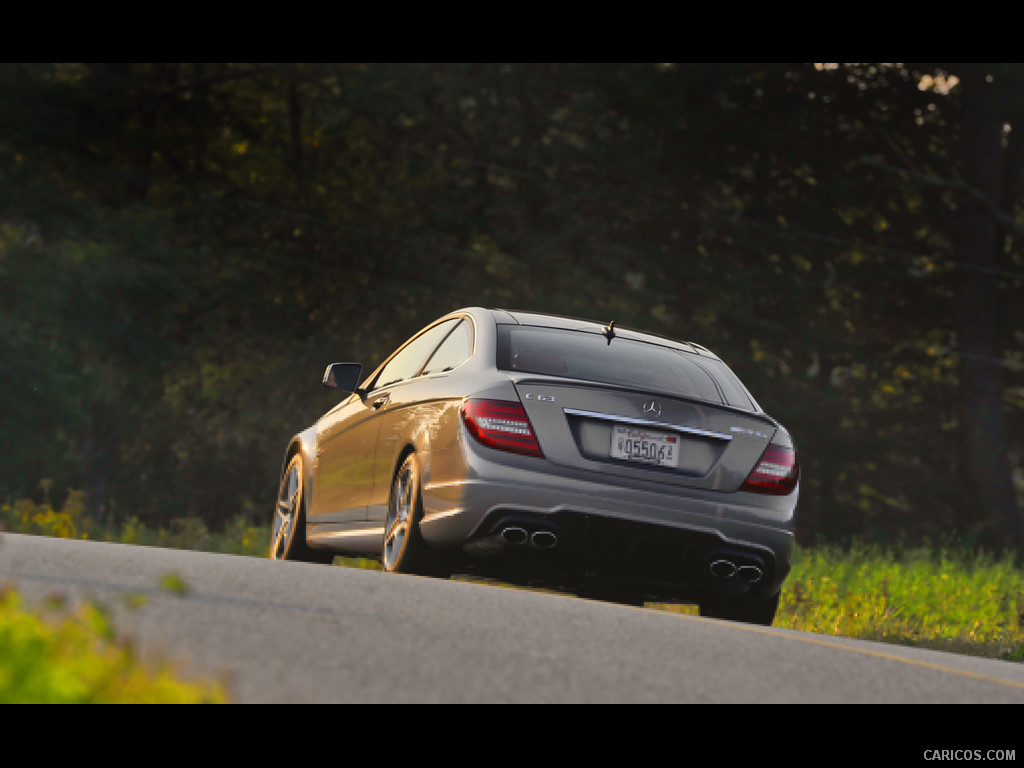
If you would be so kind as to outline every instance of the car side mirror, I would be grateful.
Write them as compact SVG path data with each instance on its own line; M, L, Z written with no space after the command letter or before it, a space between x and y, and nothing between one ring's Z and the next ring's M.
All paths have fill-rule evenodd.
M326 368L323 379L323 386L332 389L359 394L360 396L365 393L358 386L362 372L362 365L357 363L333 363Z

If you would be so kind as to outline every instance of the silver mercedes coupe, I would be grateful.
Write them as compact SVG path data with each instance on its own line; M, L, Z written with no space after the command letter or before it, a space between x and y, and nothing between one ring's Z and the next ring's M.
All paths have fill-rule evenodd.
M727 364L705 347L602 323L536 313L472 307L451 312L414 335L366 378L359 363L335 363L327 367L322 384L341 392L342 400L287 444L272 531L271 558L330 563L335 555L378 558L384 570L445 578L454 573L473 574L632 604L648 601L696 603L704 616L771 625L792 557L799 470L794 444L785 427L764 412Z

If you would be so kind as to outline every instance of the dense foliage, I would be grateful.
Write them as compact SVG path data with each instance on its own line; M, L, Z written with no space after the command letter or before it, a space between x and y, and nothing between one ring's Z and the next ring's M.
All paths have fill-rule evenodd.
M0 292L0 496L14 499L83 488L91 516L166 525L171 518L198 518L214 530L242 515L254 521L268 518L285 440L333 404L318 380L327 362L356 359L369 366L429 319L461 305L507 306L608 320L700 342L730 362L766 409L789 426L803 457L800 540L919 541L957 536L968 544L1023 549L1012 475L1024 460L1024 334L1018 297L1024 275L1021 233L1020 67L951 64L121 64L6 64L0 71Z

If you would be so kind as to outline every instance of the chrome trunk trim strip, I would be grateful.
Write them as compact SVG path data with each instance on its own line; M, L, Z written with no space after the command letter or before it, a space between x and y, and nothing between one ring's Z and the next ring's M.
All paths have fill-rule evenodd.
M567 415L579 416L619 423L623 423L659 429L667 429L695 435L728 441L732 440L734 436L671 423L617 415L567 408L563 408L563 412Z

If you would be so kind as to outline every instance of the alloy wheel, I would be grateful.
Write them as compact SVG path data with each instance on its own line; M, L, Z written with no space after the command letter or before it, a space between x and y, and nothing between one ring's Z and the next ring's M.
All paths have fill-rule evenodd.
M415 496L417 479L413 462L407 460L402 466L394 482L386 516L383 550L383 567L389 571L396 569L412 525L415 503Z
M299 463L293 460L289 465L282 479L276 506L272 530L270 554L272 559L285 559L289 548L294 531L301 501L301 483L299 473Z

